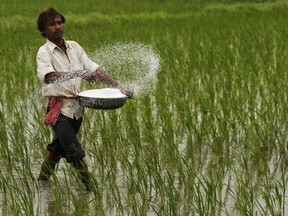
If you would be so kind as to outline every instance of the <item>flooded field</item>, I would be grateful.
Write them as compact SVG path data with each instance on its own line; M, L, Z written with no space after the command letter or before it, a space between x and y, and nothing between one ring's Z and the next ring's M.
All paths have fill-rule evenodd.
M38 182L37 178L43 158L46 154L46 145L54 138L51 129L43 124L46 100L41 96L41 85L37 78L35 57L38 49L45 41L38 33L36 27L36 17L45 5L38 2L29 6L20 2L3 3L0 10L4 19L14 7L18 14L0 25L0 39L4 40L0 63L1 76L0 97L0 165L0 215L111 215L179 215L184 216L229 215L284 215L288 215L288 186L287 123L288 97L287 93L288 43L286 39L288 34L286 4L282 1L255 3L211 3L164 1L143 1L137 9L124 0L124 4L106 5L100 2L97 8L89 0L84 3L55 3L63 13L67 14L66 37L79 42L94 60L110 70L114 77L129 85L137 94L121 108L107 111L87 109L79 135L79 139L87 154L86 158L93 183L92 192L86 193L69 164L63 159L49 182ZM102 85L83 82L82 89L102 88ZM148 71L157 66L157 70L152 73ZM83 35L84 29L90 30ZM25 8L25 12L16 8ZM134 61L128 58L134 55Z

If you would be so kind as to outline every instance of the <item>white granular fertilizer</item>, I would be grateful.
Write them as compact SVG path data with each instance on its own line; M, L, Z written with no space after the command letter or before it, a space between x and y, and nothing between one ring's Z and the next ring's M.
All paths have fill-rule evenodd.
M161 59L159 55L155 53L150 45L146 45L139 43L126 43L128 44L117 43L117 44L105 46L106 47L101 48L90 55L91 59L96 62L108 72L114 79L118 81L124 86L129 89L133 91L134 95L143 94L148 93L157 82L157 74L160 68Z
M86 97L91 98L108 98L106 99L115 98L120 98L127 97L126 95L122 94L120 90L119 89L105 88L103 89L95 89L83 91L78 94L78 96Z

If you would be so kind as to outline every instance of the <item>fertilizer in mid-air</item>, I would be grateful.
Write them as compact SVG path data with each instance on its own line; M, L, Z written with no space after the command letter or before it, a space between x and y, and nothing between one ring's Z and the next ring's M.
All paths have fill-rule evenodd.
M161 62L160 56L155 52L151 46L139 43L118 43L116 44L108 45L97 50L90 55L91 59L96 62L108 72L108 74L127 88L133 91L134 95L146 94L152 90L157 81L157 74L160 68Z

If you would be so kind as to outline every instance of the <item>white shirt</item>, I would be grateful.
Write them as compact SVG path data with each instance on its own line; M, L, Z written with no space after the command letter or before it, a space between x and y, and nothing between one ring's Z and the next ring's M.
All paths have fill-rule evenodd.
M76 94L80 92L81 82L81 78L78 77L70 80L55 84L55 83L48 84L44 83L45 75L51 72L70 72L81 71L85 70L88 72L95 72L99 66L98 64L90 60L84 50L77 42L73 41L64 41L65 43L67 55L56 45L48 40L45 44L39 48L37 55L37 70L38 76L43 85L42 91L42 95L45 97L53 96L76 97ZM84 108L80 106L76 99L64 99L63 104L61 109L61 113L68 117L78 119L83 116Z

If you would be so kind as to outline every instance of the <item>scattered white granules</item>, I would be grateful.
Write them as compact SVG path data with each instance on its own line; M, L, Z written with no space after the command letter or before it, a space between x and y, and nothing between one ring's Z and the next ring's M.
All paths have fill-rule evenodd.
M132 91L135 96L140 94L144 95L152 91L153 87L157 82L157 74L160 68L161 62L160 56L154 51L151 45L147 45L139 43L118 43L105 46L95 51L89 55L91 59L97 63L108 72L109 75L120 83L126 88Z

